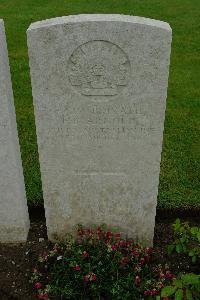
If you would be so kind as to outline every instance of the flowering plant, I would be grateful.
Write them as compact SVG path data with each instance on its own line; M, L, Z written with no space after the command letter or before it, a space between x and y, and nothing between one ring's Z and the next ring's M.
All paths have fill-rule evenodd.
M158 299L161 289L176 276L170 272L167 267L163 268L160 266L156 268L152 269L149 264L151 249L143 246L131 239L125 238L123 240L119 232L112 232L104 226L100 226L92 228L86 228L78 226L76 238L69 237L65 242L54 245L50 244L48 252L44 252L39 258L37 265L33 273L32 280L36 294L37 299L48 299L55 296L65 299L137 299Z
M194 264L199 261L200 261L200 228L196 226L192 227L190 226L188 222L183 222L182 223L180 219L177 219L173 225L172 225L174 233L174 238L173 243L171 243L168 247L168 254L171 255L174 251L180 254L183 253L188 255L191 259Z

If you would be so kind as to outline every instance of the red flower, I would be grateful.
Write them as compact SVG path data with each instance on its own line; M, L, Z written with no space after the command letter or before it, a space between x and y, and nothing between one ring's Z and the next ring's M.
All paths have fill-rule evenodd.
M149 290L145 290L147 291L144 291L144 295L146 296L150 295L150 291Z
M91 228L87 229L87 232L90 238L93 234L93 232Z
M134 281L136 285L139 285L141 282L141 280L139 276L136 276Z
M60 251L60 247L59 246L55 244L53 248L54 253L56 253Z
M116 245L112 245L112 250L115 251L117 250L117 246Z
M151 295L157 295L159 292L155 289L154 289L151 291Z
M157 295L160 293L155 289L151 290L146 290L144 293L145 296L152 295L150 296ZM165 299L167 300L169 298ZM163 299L164 299L164 298L163 297Z
M115 233L114 237L115 235L115 238L120 238L121 236L121 234L119 233Z
M36 268L33 268L33 272L36 273L38 272Z
M79 229L78 230L78 235L82 237L84 234L85 233L83 229L81 228Z
M37 297L39 299L48 299L49 298L47 293L43 293L45 294L38 294Z
M166 279L172 279L176 277L175 275L169 272L167 272L165 276Z
M84 282L88 282L89 278L88 279L88 275L87 275L83 277Z
M165 287L164 286L164 285L161 281L159 284L160 289L161 288Z
M134 250L132 252L135 257L139 257L140 253L138 251Z
M120 241L119 244L120 247L126 247L126 242L124 241Z
M94 281L98 278L97 277L93 272L92 276L92 280Z
M77 265L73 267L73 270L80 271L80 269L81 269L79 265Z
M129 258L127 257L122 257L121 261L120 259L120 264L123 266L127 263L129 262Z
M84 252L80 255L83 257L88 257L89 255L86 251L82 251Z
M42 284L40 282L36 282L35 285L36 290L37 289L41 289L42 288Z
M159 275L160 279L166 278L165 277L165 275L161 272Z
M148 255L149 254L152 252L152 248L146 247L145 251Z
M150 258L149 254L148 256L147 254L145 257L144 255L145 262L149 262Z
M145 258L141 258L140 261L141 264L144 264L145 262Z
M112 235L112 234L109 230L106 234L107 239L110 239Z
M100 226L98 226L97 233L97 238L99 241L101 237L101 233L102 231Z
M134 266L134 269L137 271L141 271L141 267L140 264L138 264Z

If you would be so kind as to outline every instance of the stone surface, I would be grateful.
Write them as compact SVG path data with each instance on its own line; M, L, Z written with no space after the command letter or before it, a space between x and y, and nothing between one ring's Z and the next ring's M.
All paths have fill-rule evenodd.
M34 103L39 151L48 233L50 239L61 237L78 223L87 225L93 223L99 224L104 223L119 227L122 231L151 245L153 239L159 177L160 162L167 90L168 72L171 42L171 27L166 23L150 19L120 15L78 15L58 18L34 23L27 30Z
M5 33L3 20L0 20L0 103L1 107L0 112L0 242L17 242L26 241L29 228L29 219L25 191L22 167L17 130L14 104L10 73L7 49Z

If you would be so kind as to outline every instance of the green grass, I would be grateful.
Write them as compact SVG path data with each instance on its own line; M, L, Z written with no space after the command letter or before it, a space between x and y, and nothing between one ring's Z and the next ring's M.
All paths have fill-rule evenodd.
M0 17L5 20L14 93L18 127L24 170L25 179L28 201L30 205L39 205L42 201L42 194L34 120L26 41L26 30L32 22L57 16L82 13L119 13L149 17L169 22L173 30L173 40L170 72L165 129L161 168L159 192L159 207L200 207L200 197L198 177L200 170L198 163L200 156L200 145L198 145L199 115L200 86L199 88L200 74L200 1L194 0L73 0L0 0Z

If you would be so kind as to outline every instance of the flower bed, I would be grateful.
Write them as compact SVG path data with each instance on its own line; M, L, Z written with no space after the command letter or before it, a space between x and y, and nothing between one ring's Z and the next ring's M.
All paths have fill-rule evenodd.
M200 291L198 291L198 285L200 289L200 277L194 274L186 278L182 274L177 276L170 271L167 265L155 265L151 260L151 254L152 248L144 247L136 242L132 239L123 239L118 232L113 232L104 226L100 226L91 228L84 228L80 225L77 230L77 237L74 239L70 236L65 243L53 244L49 243L49 248L40 256L37 264L33 272L32 281L34 285L36 298L41 299L128 299L161 299L165 300L170 299L199 299L193 297L200 297Z

